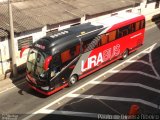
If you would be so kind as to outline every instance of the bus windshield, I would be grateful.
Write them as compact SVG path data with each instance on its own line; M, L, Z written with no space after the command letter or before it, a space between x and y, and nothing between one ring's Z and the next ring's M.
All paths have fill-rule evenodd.
M45 59L47 56L45 53L42 53L37 51L33 49L30 49L28 56L27 63L27 68L28 72L29 72L33 73L37 75L41 75L44 74L45 70L44 70L43 66Z

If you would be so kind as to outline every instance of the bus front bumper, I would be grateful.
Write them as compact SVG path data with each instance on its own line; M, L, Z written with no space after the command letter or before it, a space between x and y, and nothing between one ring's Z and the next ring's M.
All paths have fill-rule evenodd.
M56 92L57 92L62 89L68 86L68 84L67 83L57 88L50 89L49 86L43 87L38 86L30 81L27 77L26 77L28 85L33 89L38 92L44 95L49 96L55 93ZM48 89L48 90L45 89L49 88Z

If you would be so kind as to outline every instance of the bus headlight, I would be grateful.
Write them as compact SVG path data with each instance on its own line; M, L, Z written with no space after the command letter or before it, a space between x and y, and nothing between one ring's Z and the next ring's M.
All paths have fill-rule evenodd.
M51 73L51 77L54 77L55 75L55 71L52 71Z
M41 87L41 89L45 90L49 90L49 86L45 86L47 87Z
M43 78L45 75L44 73L41 73L40 76L41 77Z

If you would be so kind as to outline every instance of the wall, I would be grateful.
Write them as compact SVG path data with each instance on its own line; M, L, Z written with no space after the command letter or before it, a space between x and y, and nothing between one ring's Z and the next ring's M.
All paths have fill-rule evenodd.
M153 16L157 14L160 14L160 5L160 0L159 1L159 3L157 5L159 5L159 7L156 8L156 4L156 2L147 3L147 0L144 0L142 4L141 5L141 9L142 7L141 13L146 16L146 20L150 20L152 17ZM158 1L158 0L156 0L154 1Z
M46 27L45 27L43 28L41 29L43 30L36 32L34 32L30 34L21 34L21 36L15 38L15 50L16 48L15 52L16 50L17 66L18 66L25 63L27 59L27 56L28 50L24 51L23 56L24 57L20 58L20 50L18 50L18 40L27 38L28 37L32 36L33 40L33 42L34 42L43 37L46 35Z
M10 61L9 46L7 38L6 40L0 42L0 53L1 51L0 56L1 54L0 59L1 62L0 63L0 70L1 68L0 73L1 75L3 73L4 75L5 71L7 71L10 67Z

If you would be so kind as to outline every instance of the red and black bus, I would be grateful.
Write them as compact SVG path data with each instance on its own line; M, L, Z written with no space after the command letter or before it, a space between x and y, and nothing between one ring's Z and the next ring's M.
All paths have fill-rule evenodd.
M93 22L70 27L64 30L59 31L51 36L44 37L33 43L33 44L30 48L28 55L27 62L27 74L26 76L28 84L34 89L39 92L46 95L50 95L63 88L67 86L71 86L77 82L80 79L115 61L119 59L124 59L132 52L138 49L142 45L144 41L145 23L145 16L131 13L124 13L120 14L105 19Z

